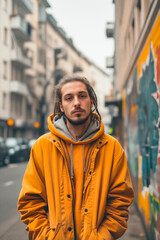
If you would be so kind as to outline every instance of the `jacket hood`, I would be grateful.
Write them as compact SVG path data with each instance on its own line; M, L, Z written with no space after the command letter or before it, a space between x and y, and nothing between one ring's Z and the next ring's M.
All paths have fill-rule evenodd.
M95 120L92 120L87 130L81 138L77 141L74 139L68 130L63 117L59 118L56 118L58 117L53 115L53 114L48 117L48 125L50 132L57 136L58 137L71 144L86 144L92 142L96 140L104 134L104 127L102 121L99 121L99 118L97 114L96 113L92 113L96 116Z

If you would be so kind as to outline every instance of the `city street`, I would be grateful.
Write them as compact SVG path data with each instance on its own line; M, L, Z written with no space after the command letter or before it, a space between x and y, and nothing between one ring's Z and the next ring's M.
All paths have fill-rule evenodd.
M5 240L10 240L8 239L17 240L23 240L27 239L27 233L25 233L25 226L20 220L20 215L17 210L17 201L20 189L21 189L21 185L22 179L27 165L26 161L25 163L11 164L7 167L1 167L0 170L0 208L1 212L0 217L0 239Z

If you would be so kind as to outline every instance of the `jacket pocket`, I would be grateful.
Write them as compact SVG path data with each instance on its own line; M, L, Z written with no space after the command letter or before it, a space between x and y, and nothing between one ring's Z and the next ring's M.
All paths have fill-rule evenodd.
M97 229L95 229L97 228L93 229L89 238L89 240L114 240L114 239L111 235L109 236L104 237L99 234L98 233Z

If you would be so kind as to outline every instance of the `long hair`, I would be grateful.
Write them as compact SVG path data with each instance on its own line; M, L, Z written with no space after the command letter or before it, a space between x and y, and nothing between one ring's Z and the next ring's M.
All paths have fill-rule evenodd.
M97 98L96 94L94 90L90 84L90 83L87 79L87 78L74 74L70 75L65 75L59 82L55 87L54 92L54 99L55 97L54 104L54 115L59 115L60 118L63 114L61 111L59 103L61 102L62 104L62 97L61 90L63 85L70 82L77 81L82 82L86 86L90 99L94 100L93 101L94 109L93 108L92 112L96 112L99 116L99 117L101 121L101 116L98 110Z

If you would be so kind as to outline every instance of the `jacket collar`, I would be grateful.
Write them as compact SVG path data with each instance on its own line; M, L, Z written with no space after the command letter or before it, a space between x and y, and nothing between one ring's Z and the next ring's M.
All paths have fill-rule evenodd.
M71 138L67 136L57 129L54 125L54 115L50 115L48 119L48 126L51 133L57 137L64 140L66 142L72 144L85 144L90 143L97 140L98 139L103 136L104 132L104 127L102 121L100 121L100 123L99 130L89 138L85 140L84 138L84 140L82 139L81 141L77 141L77 142ZM96 116L98 115L94 113L95 117Z

